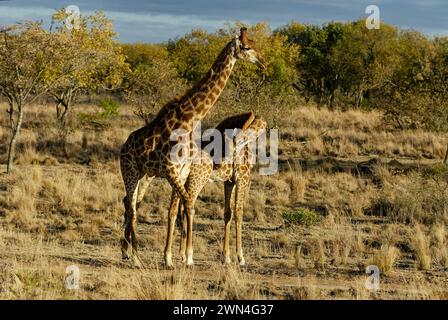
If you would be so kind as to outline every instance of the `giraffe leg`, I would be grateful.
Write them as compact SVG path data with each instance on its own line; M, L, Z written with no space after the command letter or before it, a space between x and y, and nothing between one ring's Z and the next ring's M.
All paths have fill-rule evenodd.
M193 221L195 213L194 203L195 199L193 200L190 198L188 202L185 202L184 209L185 209L186 223L187 224L186 229L187 233L186 242L186 264L187 266L191 266L194 264L193 259Z
M231 181L224 181L225 200L225 204L224 221L225 225L224 230L223 253L224 262L228 264L231 262L229 246L230 238L230 232L232 216L231 201L232 192L235 184Z
M173 189L171 197L171 201L169 210L168 215L168 223L166 243L164 254L165 263L168 268L173 268L174 266L172 260L172 251L173 233L175 226L177 215L177 211L179 207L180 198L177 192Z
M249 183L248 175L240 178L236 184L235 201L235 211L236 217L235 221L236 225L236 248L238 260L240 265L245 265L245 260L243 256L242 241L242 228L243 208Z
M186 262L187 266L191 266L194 264L193 259L193 222L195 211L194 206L191 201L185 204L185 206L187 219L187 236L186 257Z
M213 170L213 161L208 154L203 153L201 162L192 164L188 178L185 184L185 188L189 195L193 205L193 209L194 211L194 206L199 195L206 183L208 182ZM182 233L181 246L180 250L182 257L182 261L188 264L188 260L186 252L189 245L191 246L192 237L187 236L192 234L192 221L190 222L187 214L185 208L182 212Z
M187 236L187 222L185 210L180 204L179 209L180 212L181 210L181 235L180 252L182 260L182 263L186 263L186 256Z
M129 245L133 246L132 247L132 254L136 252L137 248L136 229L136 213L137 191L139 180L136 176L125 178L126 195L123 200L125 208L125 212L124 216L125 220L124 227L124 237L122 240L122 255L123 259L130 259L129 250Z
M192 230L194 211L194 204L189 194L186 190L184 185L181 180L180 177L174 174L172 174L167 176L167 179L175 191L179 194L182 201L187 219L187 260L187 265L193 265L193 257L192 236Z

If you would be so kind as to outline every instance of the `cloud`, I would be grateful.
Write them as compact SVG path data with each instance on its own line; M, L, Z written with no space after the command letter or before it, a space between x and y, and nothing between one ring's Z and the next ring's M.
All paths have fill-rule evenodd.
M243 1L239 0L193 0L189 1L167 0L155 0L147 1L129 0L125 1L119 0L98 1L88 0L26 0L0 2L0 24L16 22L21 19L40 19L49 20L51 14L54 9L73 4L77 5L83 13L91 13L95 10L104 10L106 15L113 19L121 40L127 42L143 41L158 42L163 41L185 34L193 28L200 27L210 31L215 30L220 27L226 22L243 21L247 23L254 23L260 21L268 21L274 28L294 20L306 23L320 24L326 21L343 21L354 20L364 16L366 5L375 4L380 7L382 20L403 27L412 28L432 34L448 34L446 20L448 13L448 7L447 0L296 0L247 0Z
M215 20L198 17L182 15L160 14L139 14L111 11L106 13L114 22L116 28L120 34L120 38L127 42L143 41L156 42L164 41L189 32L193 28L203 28L209 30L217 29L223 26L226 21L215 19Z
M108 11L108 17L112 19L120 20L121 22L128 23L155 23L160 24L166 26L172 26L190 24L197 24L204 23L208 25L217 27L222 24L223 21L215 20L204 19L196 17L164 14L139 14L122 12Z
M15 23L16 21L34 19L32 20L39 19L46 19L50 17L54 11L53 9L40 7L22 7L6 6L0 3L0 22L3 23L5 22L10 23Z

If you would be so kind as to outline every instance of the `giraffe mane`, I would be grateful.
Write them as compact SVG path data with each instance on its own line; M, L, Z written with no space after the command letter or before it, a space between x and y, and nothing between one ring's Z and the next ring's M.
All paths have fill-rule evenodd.
M189 98L203 86L206 81L210 78L221 63L223 63L224 59L229 53L232 49L232 45L235 40L236 39L232 39L222 50L215 61L211 68L205 75L201 80L194 85L183 94L177 96L167 103L161 108L156 116L149 124L153 126L157 124L165 119L167 113L177 106L177 105L185 103Z
M223 48L213 64L211 68L205 75L202 79L185 92L186 93L182 95L173 99L171 103L181 102L180 103L184 102L194 93L200 89L203 85L213 74L217 69L221 63L223 63L225 58L229 53L232 49L232 44L235 40L232 40Z

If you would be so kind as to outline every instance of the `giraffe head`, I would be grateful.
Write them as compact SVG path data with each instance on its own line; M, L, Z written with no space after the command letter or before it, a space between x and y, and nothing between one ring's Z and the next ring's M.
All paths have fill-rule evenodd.
M266 65L262 56L258 50L256 49L255 42L248 37L247 28L241 28L239 36L235 38L236 43L235 58L245 60L258 65L261 69L266 69Z
M266 120L262 117L257 115L248 127L248 128L258 132L263 129L266 130L268 126Z

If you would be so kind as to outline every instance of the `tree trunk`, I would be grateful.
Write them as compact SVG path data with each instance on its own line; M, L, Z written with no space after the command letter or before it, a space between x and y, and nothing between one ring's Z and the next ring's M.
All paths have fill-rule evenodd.
M321 81L319 89L318 107L319 108L321 108L324 104L325 106L326 101L325 101L326 96L326 92L324 78L321 78Z
M59 124L61 120L60 120L62 116L61 116L63 111L62 108L62 103L59 99L59 101L57 101L56 106L56 115L57 121Z
M8 152L7 169L7 174L11 174L13 169L13 161L15 154L15 150L17 134L13 134L10 140Z
M329 94L328 99L328 106L329 110L334 111L334 105L335 91L331 91Z
M17 120L18 121L14 122L14 104L10 102L10 107L8 112L9 114L10 120L11 138L9 144L8 154L7 167L7 174L11 174L13 169L13 164L15 155L17 138L19 134L22 125L23 117L23 103L20 101L18 104L18 111Z
M59 101L58 101L56 106L57 114L57 120L60 130L64 130L66 126L66 115L68 111L69 107L65 102Z
M67 115L71 105L73 99L74 91L73 89L70 89L65 92L64 92L59 96L55 97L56 99L56 110L57 120L59 127L61 131L64 131L66 126L66 115Z
M358 109L361 107L363 101L364 93L364 92L361 88L357 93L355 97L355 108Z

